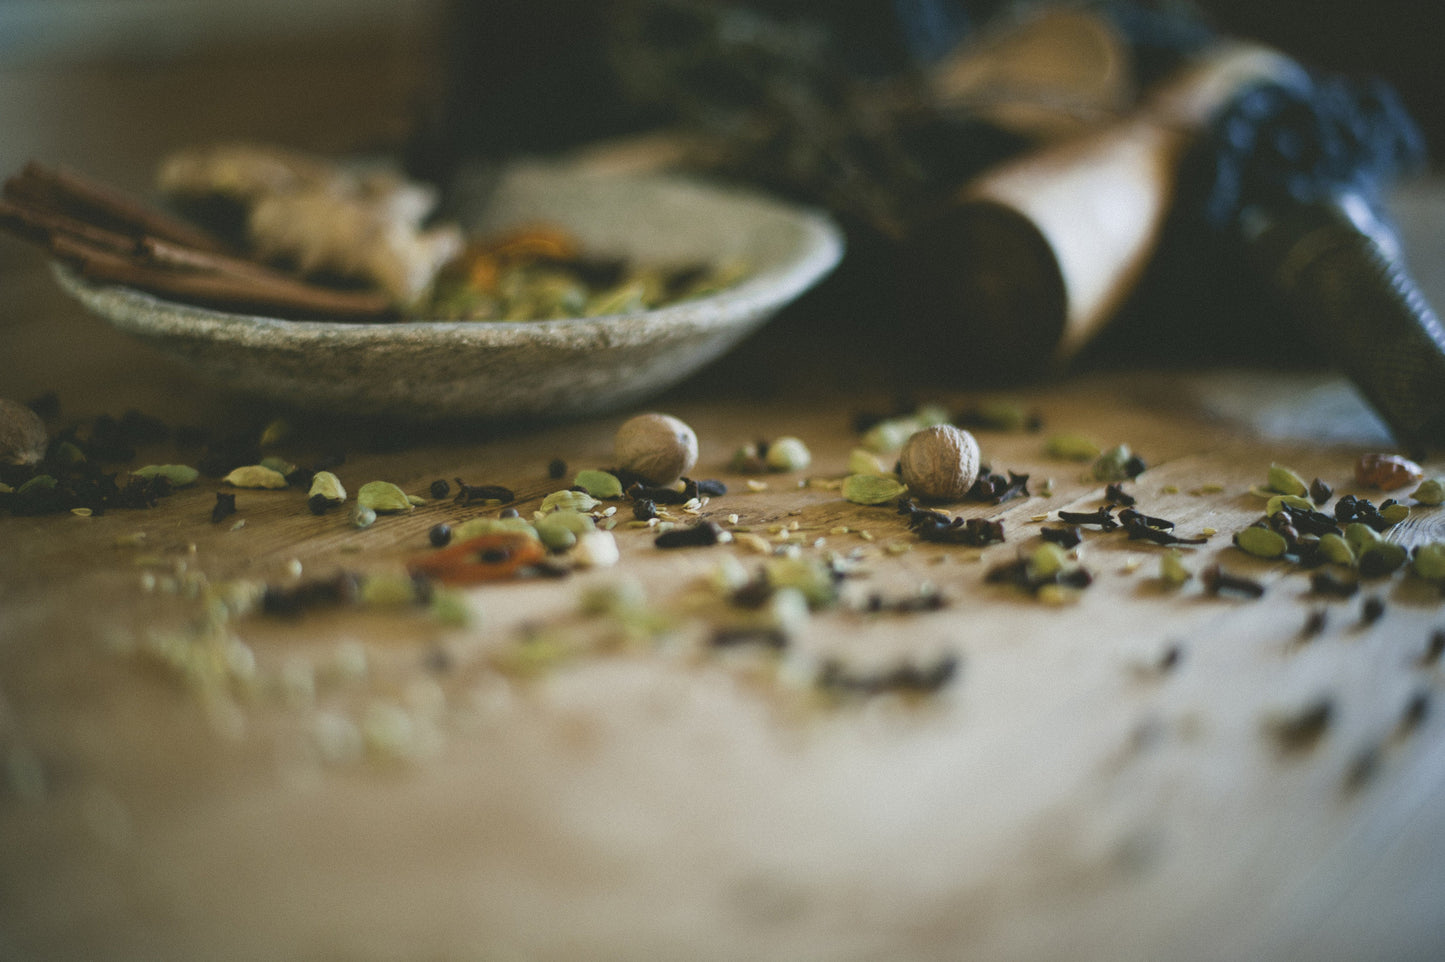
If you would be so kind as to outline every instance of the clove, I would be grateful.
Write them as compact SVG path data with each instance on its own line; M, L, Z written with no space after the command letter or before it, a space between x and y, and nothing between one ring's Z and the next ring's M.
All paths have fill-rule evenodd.
M1203 570L1200 575L1206 590L1211 594L1233 593L1252 598L1262 597L1265 592L1265 586L1249 578L1225 572L1217 565L1211 565Z

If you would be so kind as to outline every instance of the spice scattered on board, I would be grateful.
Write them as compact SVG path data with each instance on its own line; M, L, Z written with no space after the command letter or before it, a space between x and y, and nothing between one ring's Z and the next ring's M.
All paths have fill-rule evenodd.
M796 642L816 618L918 617L924 623L945 607L944 593L931 586L903 596L872 589L851 603L840 586L844 577L868 577L829 545L847 537L868 548L872 563L919 565L960 555L923 546L927 543L987 548L1003 541L1003 508L993 517L957 517L918 505L884 458L860 448L848 463L869 469L851 474L889 483L883 508L844 505L850 478L800 478L798 491L832 492L806 501L863 517L879 532L879 545L861 524L812 524L795 509L776 519L748 519L746 506L709 510L708 500L725 496L727 486L684 476L654 482L625 467L585 467L574 475L575 488L542 492L568 482L565 463L547 468L555 484L512 488L463 482L431 482L429 503L395 485L377 485L358 507L370 523L384 506L410 516L395 523L413 525L418 555L406 573L322 577L267 587L260 609L279 616L353 603L387 612L431 604L441 619L437 584L478 585L615 565L635 545L724 545L736 539L758 564L757 575L725 574L727 615L702 624L703 649L719 657L788 659L775 677L796 676L807 659ZM1409 577L1445 582L1445 545L1427 542L1408 552L1389 541L1389 530L1409 517L1411 509L1390 499L1378 505L1348 493L1330 511L1322 510L1334 491L1320 479L1306 486L1297 474L1276 464L1269 469L1265 516L1236 534L1236 545L1259 558L1310 569L1311 584L1348 586L1351 596L1365 583L1409 566ZM1097 541L1129 539L1161 544L1159 579L1179 589L1194 579L1178 546L1198 547L1208 540L1175 534L1174 521L1146 513L1151 494L1126 476L1143 464L1129 454L1120 465L1127 478L1102 483L1091 473L1084 501L1105 502L1093 511L1059 511L1060 527L1044 527L1007 562L973 570L949 583L950 601L978 580L1011 582L1049 603L1075 599L1094 578L1080 561ZM877 665L822 655L803 673L811 689L829 695L921 695L936 691L957 677L957 654ZM486 663L515 678L531 678L568 659L605 650L542 618L508 653ZM281 476L295 492L298 512L322 497L327 507L347 500L345 487L326 467L299 468L274 454L254 452L229 467L257 467ZM389 703L334 728L338 746L348 724L380 754L410 751L418 715ZM651 606L608 605L608 615L631 641L656 641L698 614L655 601ZM997 475L980 464L964 511L1029 496L1026 474ZM1291 751L1317 737L1329 720L1310 705L1270 730ZM1210 564L1199 573L1207 591L1259 596L1264 585ZM1357 630L1390 616L1373 590L1359 605ZM764 457L783 448L774 466L806 463L784 436L758 451ZM308 690L308 669L283 671L282 687L292 698ZM170 464L131 472L174 486L186 480ZM1316 607L1299 633L1304 640L1325 632L1325 607ZM1437 632L1419 659L1424 670L1445 648ZM54 475L34 475L23 481L35 492L62 484ZM66 451L57 444L51 449L80 464L104 445ZM740 567L743 550L698 552ZM1159 671L1172 670L1179 660L1177 646L1160 658ZM1430 489L1416 495L1417 510L1428 510ZM1133 575L1136 561L1102 571ZM219 512L226 497L234 506L235 492L217 492ZM1019 520L1013 536L1023 542L1029 529ZM889 561L915 545L919 548L904 562ZM1318 588L1313 605L1334 605ZM147 571L152 587L168 578ZM1302 577L1280 565L1281 577ZM959 566L937 568L948 578ZM625 521L616 537L607 527ZM629 536L630 516L641 530ZM428 656L428 665L454 662ZM357 543L374 535L346 535ZM916 540L898 540L906 529Z

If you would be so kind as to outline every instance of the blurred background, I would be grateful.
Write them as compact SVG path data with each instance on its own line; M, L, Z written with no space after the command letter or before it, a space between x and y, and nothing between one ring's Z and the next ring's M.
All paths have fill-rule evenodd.
M155 159L171 148L200 139L263 137L326 152L405 148L412 136L449 122L474 128L449 132L468 145L485 143L490 150L552 147L656 120L659 113L621 102L605 39L636 0L247 0L0 0L0 164L9 172L31 157L76 164L99 174L145 184ZM1197 16L1221 32L1262 39L1324 69L1381 75L1397 87L1432 143L1445 142L1445 104L1438 73L1439 41L1445 34L1445 5L1411 0L1272 0L1167 0L1143 5ZM778 0L741 5L791 18L816 17L846 35L853 64L863 71L896 65L904 46L925 57L951 36L964 36L1013 5L994 0L835 0L826 4Z
M721 106L758 103L757 77L792 64L802 87L841 69L870 82L925 69L953 46L1021 10L1048 4L979 0L733 0L246 0L0 0L0 171L13 174L30 158L67 165L131 190L148 190L161 157L178 148L219 140L261 140L334 155L383 153L403 158L416 175L444 180L467 157L553 151L686 120L726 134L735 119ZM1400 0L1272 0L1154 0L1129 6L1208 30L1262 40L1320 69L1383 77L1397 88L1431 145L1445 144L1445 104L1438 77L1438 40L1445 36L1445 4ZM897 333L860 319L898 310L888 250L878 257L867 230L853 233L849 270L744 347L733 365L707 376L726 381L739 367L766 379L759 359L815 340L819 316L848 330L853 348L834 347L825 362L841 381L855 377ZM11 287L3 304L47 302L58 310L79 311L54 294L36 251L0 236L0 290ZM961 128L927 144L927 160L948 179L1020 146ZM68 347L98 365L118 347L117 335L94 324L93 341ZM788 118L806 113L786 86L761 97ZM8 319L15 342L49 346L43 336ZM831 183L805 183L804 198L831 204ZM698 52L718 54L726 69L709 73L698 66ZM844 219L877 228L865 203ZM743 158L768 172L780 169L766 153ZM1404 206L1440 201L1428 193L1404 196ZM727 58L733 49L761 52L756 62ZM10 387L12 395L48 387L38 382ZM873 152L879 170L890 171L888 154ZM833 314L846 304L854 320Z

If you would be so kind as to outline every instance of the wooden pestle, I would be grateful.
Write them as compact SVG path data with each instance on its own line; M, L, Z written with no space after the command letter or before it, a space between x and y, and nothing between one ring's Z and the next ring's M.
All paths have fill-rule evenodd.
M957 347L971 358L970 367L1004 377L1037 374L1067 362L1102 329L1134 287L1152 253L1172 200L1176 171L1189 142L1240 92L1257 82L1300 78L1304 70L1281 53L1257 45L1229 43L1213 46L1153 93L1140 108L1124 119L1009 162L965 186L951 206L918 231L918 251L928 300L958 332Z

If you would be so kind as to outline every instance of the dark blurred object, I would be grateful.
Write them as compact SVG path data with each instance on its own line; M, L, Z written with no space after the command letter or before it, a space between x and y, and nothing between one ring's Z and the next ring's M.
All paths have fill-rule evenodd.
M666 120L665 115L625 95L611 61L607 42L614 5L608 0L450 0L445 18L442 88L433 103L424 104L407 163L413 175L435 182L445 182L460 163L480 158L493 159L519 154L551 152L602 137L644 129Z
M1418 130L1388 84L1315 76L1269 48L1222 41L1175 80L1161 86L1135 115L1088 136L1013 161L983 176L916 234L921 289L935 292L942 305L931 313L956 325L950 341L984 372L1039 373L1070 361L1116 317L1125 296L1134 291L1132 339L1112 338L1110 348L1138 362L1140 334L1198 361L1181 343L1200 342L1196 329L1214 329L1247 344L1256 358L1323 359L1347 373L1404 445L1445 444L1445 331L1404 268L1397 241L1385 218L1382 194L1398 174L1422 164L1426 153ZM1295 321L1293 329L1256 321L1270 309ZM1154 282L1134 290L1147 269Z
M1156 251L1175 197L1176 170L1191 141L1244 86L1296 67L1280 54L1254 45L1217 44L1193 57L1175 75L1157 85L1139 108L1118 120L1012 160L978 177L916 227L912 237L918 290L926 312L944 325L936 336L956 346L971 374L1014 379L1052 373L1066 365L1111 322L1137 285ZM1173 325L1174 312L1164 311L1152 320L1156 326Z
M1137 121L1135 98L1172 74L1218 34L1200 12L1239 13L1230 0L1112 0L1065 4L951 0L846 0L825 4L791 0L557 0L529 3L459 1L448 95L419 147L420 171L441 181L458 160L560 150L644 130L685 131L707 147L685 156L683 165L827 207L849 228L850 257L828 287L840 293L826 309L831 339L867 356L882 341L910 354L908 376L945 382L1015 371L1050 355L1058 331L1018 337L1022 318L1068 310L1079 291L1090 295L1088 335L1070 340L1063 354L1072 356L1106 316L1123 316L1084 358L1112 357L1149 365L1177 357L1195 364L1228 356L1295 363L1320 359L1316 343L1278 327L1280 295L1299 313L1341 311L1319 274L1306 286L1245 268L1243 234L1208 227L1198 184L1174 184L1183 148L1211 118L1191 115L1189 135L1158 137L1153 161L1142 150L1119 174L1149 181L1137 210L1114 216L1087 185L1072 191L1077 202L1097 208L1099 227L1142 217L1145 229L1110 273L1094 274L1082 256L1072 265L1076 288L1059 293L1056 274L1013 270L1030 259L1046 264L1050 239L994 216L988 229L963 235L929 231L960 189L1051 142ZM1117 63L1064 35L1057 58L1099 68L1075 80L1037 36L1038 90L1012 65L1029 18L1050 9L1092 18L1122 52ZM1377 293L1395 284L1393 319L1416 318L1412 353L1434 341L1430 326L1389 267L1370 272ZM1418 436L1399 401L1364 388L1405 438ZM1383 30L1372 7L1339 24L1340 34ZM1311 5L1289 2L1295 29L1304 34L1321 24ZM1014 337L992 354L966 327L971 314L990 334ZM1075 226L1077 252L1104 247L1115 238ZM1033 99L1035 118L1051 111L1060 123L1017 123ZM1395 362L1384 377L1394 383L1416 376ZM1022 111L1000 111L990 99L1011 97ZM942 288L948 298L917 297ZM931 259L933 270L908 270Z
M1181 169L1182 199L1231 245L1237 244L1244 260L1298 324L1300 335L1320 345L1323 354L1349 376L1404 444L1419 446L1445 444L1445 329L1404 268L1399 243L1385 213L1382 192L1399 173L1420 167L1426 158L1422 135L1393 91L1387 84L1325 76L1260 86L1234 101Z
M841 0L824 4L795 0L752 2L711 0L454 0L443 95L423 116L409 164L412 174L441 183L463 161L560 151L592 142L659 128L688 131L707 138L711 172L772 186L888 232L896 232L904 212L929 185L953 184L1026 145L1027 140L966 116L944 119L920 110L910 86L927 65L955 48L976 23L1002 5L1000 0Z
M1445 97L1441 97L1441 45L1445 38L1445 5L1434 0L1297 0L1195 0L1208 13L1220 33L1251 38L1290 53L1299 60L1321 70L1345 75L1381 77L1399 92L1407 109L1420 125L1436 159L1445 144Z

